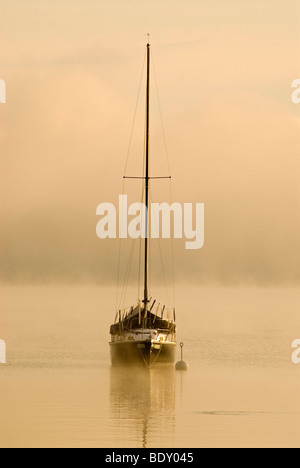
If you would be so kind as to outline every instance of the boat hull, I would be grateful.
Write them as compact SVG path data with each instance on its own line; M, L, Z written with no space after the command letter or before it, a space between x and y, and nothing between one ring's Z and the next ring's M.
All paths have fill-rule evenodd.
M172 364L175 362L176 344L173 342L154 343L150 341L119 342L110 343L111 360L113 366L126 365L130 366L139 365L149 367L149 368L161 364Z

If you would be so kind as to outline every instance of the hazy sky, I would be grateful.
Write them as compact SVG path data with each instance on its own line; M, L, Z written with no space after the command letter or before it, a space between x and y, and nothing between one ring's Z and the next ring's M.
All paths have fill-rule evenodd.
M173 199L182 202L205 202L205 247L199 251L186 251L181 241L175 241L176 277L190 281L207 280L265 282L297 282L300 277L299 241L300 175L300 106L291 102L291 82L300 76L300 8L298 0L169 0L0 0L0 76L7 84L7 105L0 104L0 169L1 173L0 234L0 281L11 281L92 279L98 281L116 279L118 240L100 240L96 238L96 206L103 201L115 202L122 189L122 179L146 42L146 33L150 32L168 149L173 174ZM167 172L157 100L152 86L151 164L152 174ZM134 175L141 168L144 116L143 93L138 111L128 171ZM168 191L163 182L152 182L155 201L163 201ZM138 183L130 181L128 190L138 188ZM153 269L158 255L154 249Z

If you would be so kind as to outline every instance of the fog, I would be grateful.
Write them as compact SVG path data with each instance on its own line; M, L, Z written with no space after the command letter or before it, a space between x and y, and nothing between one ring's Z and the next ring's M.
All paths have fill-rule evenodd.
M201 250L185 251L184 240L174 240L175 273L178 281L274 284L297 283L300 277L299 244L300 235L299 216L300 200L299 177L300 123L299 106L291 102L292 82L299 77L299 2L255 1L251 2L191 1L137 2L64 0L15 2L0 0L3 27L1 32L0 75L7 87L7 104L0 104L1 192L0 215L0 281L5 282L113 282L117 278L119 240L101 240L96 237L96 207L103 202L116 203L123 190L123 175L148 31L152 33L151 41L171 170L173 201L205 203L205 244ZM151 107L151 175L168 175L154 76L152 68ZM126 175L141 175L143 150L144 108L144 87L143 83ZM169 182L153 181L151 187L155 201L169 201ZM153 241L152 270L153 281L160 281L161 274L159 250ZM135 201L140 201L140 181L127 181L124 189ZM167 274L171 265L170 242L162 241L162 247ZM122 264L125 268L131 241L125 241L122 250ZM130 278L136 281L138 241Z

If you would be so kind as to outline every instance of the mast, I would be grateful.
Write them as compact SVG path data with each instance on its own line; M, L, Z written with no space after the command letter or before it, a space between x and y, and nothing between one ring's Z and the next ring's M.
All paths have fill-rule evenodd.
M150 44L148 39L147 48L147 74L146 97L146 163L145 186L145 202L146 206L145 235L145 249L144 272L144 303L145 311L147 310L148 296L148 234L149 212L149 119L150 97Z

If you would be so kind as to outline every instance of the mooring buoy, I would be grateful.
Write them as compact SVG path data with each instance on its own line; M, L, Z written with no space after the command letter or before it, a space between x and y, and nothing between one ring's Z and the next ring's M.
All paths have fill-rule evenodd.
M177 362L175 368L176 370L180 371L184 371L188 370L189 366L183 359L183 351L184 343L182 342L180 343L181 351L181 361Z

